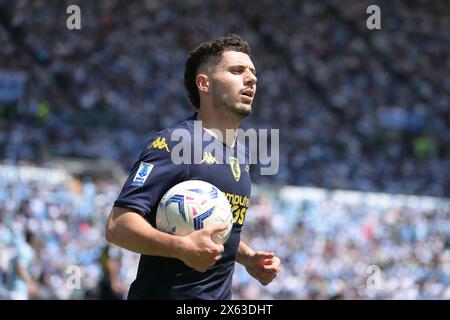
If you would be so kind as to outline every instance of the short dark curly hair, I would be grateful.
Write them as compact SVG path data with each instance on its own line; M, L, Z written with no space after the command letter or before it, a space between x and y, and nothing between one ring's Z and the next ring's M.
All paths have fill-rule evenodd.
M188 93L188 96L193 106L199 109L200 105L200 95L196 83L196 79L198 68L212 57L219 58L225 51L232 51L241 52L250 56L251 51L248 42L239 36L234 34L232 34L227 36L218 38L201 44L191 51L188 56L185 64L184 83L186 89Z

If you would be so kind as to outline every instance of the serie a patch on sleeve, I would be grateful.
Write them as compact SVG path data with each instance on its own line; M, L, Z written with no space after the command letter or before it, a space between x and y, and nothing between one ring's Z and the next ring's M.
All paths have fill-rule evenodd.
M139 187L143 186L154 166L154 165L149 163L141 162L138 170L130 186L134 186Z

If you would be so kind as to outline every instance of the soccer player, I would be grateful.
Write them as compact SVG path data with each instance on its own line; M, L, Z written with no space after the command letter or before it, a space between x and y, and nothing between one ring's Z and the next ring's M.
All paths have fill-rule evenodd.
M30 231L26 229L25 235L25 239L18 238L14 240L15 244L16 254L10 265L10 270L7 279L7 287L10 292L10 298L13 300L24 300L33 299L38 292L38 287L31 275L31 268L35 253L34 247L36 239L34 234Z
M232 277L236 261L244 266L249 274L264 285L270 284L280 270L280 260L273 252L255 251L239 239L249 202L251 187L248 152L235 137L226 134L226 129L232 129L234 134L239 127L241 120L251 113L251 105L255 94L257 78L255 68L250 57L250 49L248 43L236 34L206 42L191 51L186 61L184 82L191 102L199 111L174 127L161 131L148 143L135 164L109 216L106 229L106 240L127 249L141 254L136 278L129 290L128 299L231 299ZM234 216L230 237L224 245L215 243L212 238L215 233L225 230L227 226L221 225L202 229L182 237L161 232L156 229L155 220L158 203L166 191L176 184L187 180L202 180L213 184L226 194L231 203ZM222 148L220 160L217 154L202 152L204 156L200 162L175 164L170 154L178 141L172 141L172 133L177 129L182 129L194 136L194 121L201 121L203 133L208 134L217 148ZM226 158L226 151L233 151L238 156ZM192 140L192 145L199 142Z
M101 300L122 300L125 292L125 285L124 287L120 278L120 260L121 260L119 248L108 243L103 249L99 259L102 271L102 275L98 284L98 298Z

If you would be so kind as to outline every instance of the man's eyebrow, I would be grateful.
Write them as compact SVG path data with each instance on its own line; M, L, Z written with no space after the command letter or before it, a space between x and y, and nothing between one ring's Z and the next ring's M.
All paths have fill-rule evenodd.
M232 65L231 68L243 68L243 69L247 68L247 66L243 64L235 64L237 65ZM255 68L251 67L248 67L251 72L255 75L256 75L256 71Z

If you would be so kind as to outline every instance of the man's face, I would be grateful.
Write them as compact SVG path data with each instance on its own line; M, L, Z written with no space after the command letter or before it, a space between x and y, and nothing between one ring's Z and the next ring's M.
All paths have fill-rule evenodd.
M224 112L238 117L242 119L251 113L251 106L256 90L256 81L257 81L255 68L249 56L245 53L233 51L227 51L223 53L217 65L212 68L210 85L213 104Z

